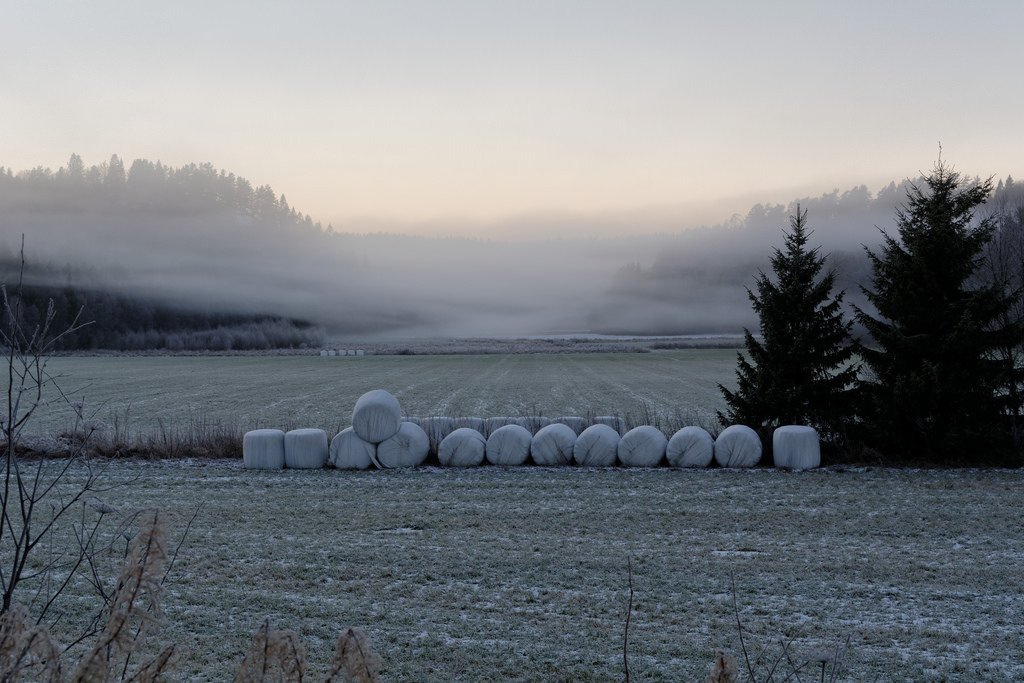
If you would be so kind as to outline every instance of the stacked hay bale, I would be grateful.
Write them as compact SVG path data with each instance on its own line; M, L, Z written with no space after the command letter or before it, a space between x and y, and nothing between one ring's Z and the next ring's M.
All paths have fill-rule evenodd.
M421 464L425 461L431 444L423 428L412 422L402 421L401 408L396 398L384 390L373 390L365 394L358 399L353 410L352 428L356 436L376 447L376 465L385 468L412 467Z
M687 426L677 431L668 442L666 453L666 457L670 466L677 467L703 468L708 466L712 461L714 450L714 439L705 429L695 426Z
M337 469L367 469L376 462L376 445L360 438L350 426L337 434L331 441L329 451L329 460Z

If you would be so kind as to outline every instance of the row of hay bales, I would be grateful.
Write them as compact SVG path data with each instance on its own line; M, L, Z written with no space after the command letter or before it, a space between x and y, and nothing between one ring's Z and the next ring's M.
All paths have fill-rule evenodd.
M321 349L319 355L323 357L350 356L365 356L365 350L361 349Z
M627 431L623 419L612 416L598 417L589 422L581 417L557 417L427 418L403 417L398 400L386 391L375 390L361 396L353 409L352 426L338 433L328 444L327 433L319 429L299 429L286 432L270 429L247 432L243 444L243 466L256 469L321 468L329 463L339 469L397 468L421 466L433 452L441 466L468 467L489 464L503 466L534 464L545 466L577 464L590 467L657 467L664 462L673 467L704 468L714 461L721 467L750 468L761 460L762 444L755 430L742 425L729 426L715 438L701 427L690 426L680 429L669 438L654 426L640 426ZM819 437L813 428L793 425L776 428L773 437L774 465L791 469L817 468L820 464Z

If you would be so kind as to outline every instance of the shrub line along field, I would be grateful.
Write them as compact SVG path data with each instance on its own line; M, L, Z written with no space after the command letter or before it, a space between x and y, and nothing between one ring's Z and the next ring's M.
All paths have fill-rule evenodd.
M109 468L103 501L120 509L159 508L172 522L172 545L201 502L202 508L166 587L164 629L151 637L181 645L180 677L193 680L227 681L264 617L299 634L307 648L313 680L326 669L337 634L349 624L364 628L384 659L386 680L621 680L622 631L628 597L626 563L631 558L636 593L630 640L631 671L635 680L701 681L718 647L740 654L732 607L731 577L735 577L736 595L751 649L790 639L797 657L850 639L846 680L1019 680L1023 677L1024 539L1021 534L1023 471L822 470L809 472L650 469L496 468L347 472L338 470L255 472L228 461L122 461ZM85 612L66 616L65 629L79 623Z

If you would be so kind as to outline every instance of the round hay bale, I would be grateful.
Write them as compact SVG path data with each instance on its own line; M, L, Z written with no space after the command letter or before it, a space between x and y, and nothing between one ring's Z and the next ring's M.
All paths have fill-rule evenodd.
M438 449L438 459L441 466L463 467L478 466L484 461L486 449L486 441L481 433L474 429L463 427L453 431L442 440Z
M485 424L485 419L478 417L456 417L453 422L455 429L467 428L475 430L482 435L484 434Z
M373 443L380 443L388 439L398 431L402 415L399 403L396 398L386 391L378 389L363 394L357 401L353 411L352 426L358 436L366 441Z
M593 423L606 425L617 431L621 437L626 431L626 426L623 418L615 416L598 416L593 419Z
M674 467L707 467L713 459L714 447L714 440L705 429L695 426L687 426L679 430L672 436L667 445L666 456L670 465Z
M489 463L496 465L523 465L529 456L532 436L526 428L516 424L510 424L498 428L488 437L486 445L486 458Z
M574 449L577 438L575 431L567 425L557 423L543 427L532 437L530 451L533 461L538 465L547 466L568 464L572 462Z
M773 459L776 467L790 469L807 469L820 467L821 461L819 436L815 429L809 426L785 425L775 429L773 433Z
M329 354L328 350L324 349L325 350L320 350L319 356L320 355L321 357L325 357L329 356Z
M328 457L328 438L326 432L321 429L304 428L291 430L285 434L285 464L288 469L316 469L321 468L326 464Z
M746 468L753 467L761 459L762 447L760 439L755 431L749 427L742 425L734 425L727 428L720 433L714 444L714 458L721 467Z
M584 430L576 440L573 457L577 464L588 467L610 467L614 465L617 457L618 448L621 438L618 432L610 426L603 424L595 424Z
M248 469L282 469L285 464L285 435L283 431L276 429L259 429L245 433L243 440L243 466Z
M652 426L638 426L625 434L619 442L618 451L618 459L623 466L650 467L658 466L665 455L668 440L660 430Z
M583 417L573 416L561 416L553 419L551 423L563 424L571 428L578 435L582 433L587 427L586 421Z
M527 416L523 417L515 418L515 423L527 429L533 436L541 429L551 424L551 420L549 418L538 416Z
M330 462L338 469L355 469L362 470L367 469L375 462L377 446L360 438L350 426L337 434L330 443L329 454Z
M498 417L489 417L484 420L484 436L488 437L500 428L515 423L514 418L503 416Z
M429 441L427 435L422 428L412 423L404 422L393 436L377 445L377 462L381 468L395 468L414 467L420 465L426 460L429 450Z

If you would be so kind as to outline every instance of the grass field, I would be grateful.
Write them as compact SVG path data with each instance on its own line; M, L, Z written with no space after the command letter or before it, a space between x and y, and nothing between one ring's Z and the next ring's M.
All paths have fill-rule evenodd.
M132 430L153 431L159 423L174 425L198 418L223 422L244 428L301 426L320 427L332 433L349 424L352 407L361 393L379 387L396 394L407 414L451 416L633 414L653 412L667 419L677 415L689 421L711 420L722 403L716 384L732 384L736 350L689 349L646 353L620 353L334 357L66 357L50 359L50 370L61 377L61 387L83 399L101 421L127 417ZM58 403L35 423L38 429L51 430L66 424L70 411Z
M1024 550L1023 472L866 470L817 472L539 469L535 468L369 472L313 471L251 472L232 462L117 461L105 480L117 485L102 498L124 510L157 507L173 520L172 541L200 503L204 504L166 588L164 626L156 640L177 642L183 649L178 675L187 680L228 681L251 636L267 616L277 628L295 629L306 644L315 681L327 665L336 635L348 624L364 628L385 661L385 680L621 680L622 635L627 598L627 558L631 558L636 595L630 645L633 680L697 681L705 675L717 647L740 653L732 610L731 575L752 650L781 637L792 641L797 655L850 638L848 680L1023 680Z

